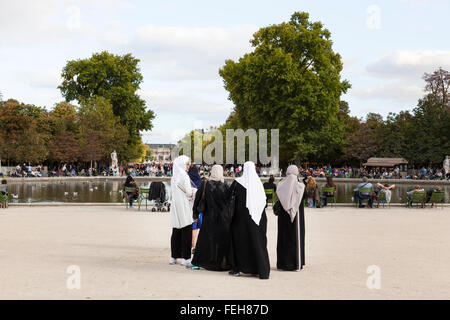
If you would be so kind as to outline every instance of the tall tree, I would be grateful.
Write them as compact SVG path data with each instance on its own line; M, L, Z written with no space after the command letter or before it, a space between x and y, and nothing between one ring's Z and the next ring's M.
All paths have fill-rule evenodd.
M116 150L120 159L126 159L128 131L120 122L119 117L115 116L112 109L112 106L109 101L101 97L94 97L88 100L83 101L79 109L79 135L82 160L88 162L104 160L109 163L109 154Z
M349 158L357 159L361 163L371 157L377 156L382 140L382 133L383 119L381 115L374 113L369 113L366 117L366 121L361 124L358 129L349 136L349 145L347 149L347 154Z
M140 130L151 130L154 117L154 112L146 108L146 104L144 100L140 98L137 92L143 80L143 77L138 66L139 60L135 58L130 54L126 54L121 56L112 54L105 51L104 52L93 54L91 58L69 61L64 68L62 74L63 81L59 88L62 94L68 102L76 100L80 103L96 96L102 97L110 101L114 115L118 116L121 122L128 130L128 146L126 154L131 158L138 158L142 152L142 142L139 134Z
M243 56L238 62L227 60L224 67L219 72L229 93L229 98L234 104L234 119L241 128L268 129L280 129L280 154L282 162L306 160L325 157L324 151L329 150L322 144L339 143L343 134L341 128L335 128L341 124L336 121L341 94L346 92L350 85L347 81L341 81L342 64L340 55L333 51L330 32L319 22L310 22L308 13L295 12L289 22L262 28L255 33L251 41L254 51Z
M425 73L423 78L426 82L425 90L433 95L441 102L443 106L450 108L450 72L447 71L441 68L440 68L432 73Z
M51 127L52 137L49 149L49 159L58 162L75 162L81 159L80 144L78 137L79 129L79 124L77 111L77 107L66 102L62 102L55 105L54 109L50 113L49 121L51 122L50 127Z
M48 155L47 145L49 137L45 126L47 114L46 109L32 105L24 104L12 99L0 103L0 129L3 137L2 146L0 146L0 150L2 157L18 162L39 163L45 160Z

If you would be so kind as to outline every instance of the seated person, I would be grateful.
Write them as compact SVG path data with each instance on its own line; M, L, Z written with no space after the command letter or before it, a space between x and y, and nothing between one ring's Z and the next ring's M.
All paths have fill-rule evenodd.
M430 203L429 202L433 193L436 192L442 192L442 187L440 186L435 187L437 188L433 188L427 191L426 198L426 203Z
M139 193L139 189L134 179L129 175L128 175L125 182L124 187L130 188L134 188L136 190L133 192L129 192L125 193L125 195L128 199L129 200L130 208L133 208L133 200L137 200Z
M354 196L355 200L359 203L359 208L364 208L364 205L362 204L362 200L369 200L368 203L369 208L372 208L374 199L373 194L374 190L373 189L373 185L369 182L367 177L363 177L363 182L358 185L356 189L354 189ZM359 190L363 188L370 188L371 192L367 193L365 192L360 194Z
M0 193L4 196L6 196L8 193L8 187L7 182L4 178L1 182L0 187ZM0 207L3 207L3 203L0 203ZM8 203L6 199L6 208L8 205Z
M413 190L407 192L408 201L411 205L411 201L413 193L418 192L425 192L425 190L418 185L415 185L413 189Z
M379 193L382 192L386 194L386 199L385 203L387 203L389 204L391 200L392 192L391 190L395 188L395 185L390 185L387 183L383 184L377 183L378 190L376 192L377 197Z
M273 189L275 193L276 191L276 184L274 182L274 177L275 176L271 175L268 182L265 182L263 185L264 189ZM272 198L272 194L266 194L267 200L271 200Z
M327 181L324 187L329 188L333 187L335 190L334 194L330 192L327 192L323 194L322 198L323 202L323 206L327 206L328 198L329 197L337 197L337 187L335 183L333 181L332 176L327 176L326 179Z

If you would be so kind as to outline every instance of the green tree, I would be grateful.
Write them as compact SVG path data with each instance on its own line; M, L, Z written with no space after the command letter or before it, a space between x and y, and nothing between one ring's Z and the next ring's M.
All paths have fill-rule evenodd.
M347 149L347 157L350 158L357 159L361 163L371 157L375 157L379 151L382 140L383 128L383 119L381 115L374 113L369 113L366 118L366 121L360 124L359 128L348 136L349 141L349 145Z
M450 114L440 97L430 94L419 100L418 106L413 111L414 117L413 122L414 133L411 140L411 148L415 151L411 160L414 164L427 165L438 164L440 165L450 149Z
M54 108L50 113L49 118L50 123L49 127L52 134L52 138L49 147L49 160L59 162L75 162L81 159L80 143L78 138L79 130L79 124L77 111L77 107L66 102L57 103Z
M0 131L3 138L0 148L1 156L7 159L16 162L40 163L46 159L48 155L47 145L49 138L49 134L45 128L47 113L45 109L37 106L20 103L16 100L10 99L0 103Z
M433 95L441 102L444 107L450 108L450 72L447 71L441 68L432 73L425 73L423 78L426 82L425 90Z
M98 96L107 99L111 104L114 115L119 117L121 124L125 126L128 130L128 145L125 156L131 159L139 157L142 152L142 141L139 132L142 130L151 130L154 117L153 111L147 110L145 101L138 96L137 92L143 80L143 77L138 66L139 60L135 58L130 54L126 54L121 56L112 54L105 51L104 52L93 54L91 58L69 61L64 68L62 72L63 83L58 87L68 103L76 99L79 103Z
M119 117L114 115L112 106L107 99L100 97L94 97L82 102L79 109L79 136L81 155L83 161L87 162L100 161L102 160L108 163L110 154L116 149L119 159L126 158L128 132L125 126L120 123Z
M255 33L251 41L254 51L243 56L238 62L227 60L224 67L219 72L229 93L229 98L234 104L234 120L242 129L253 128L280 129L280 160L285 162L325 158L329 156L329 146L340 146L344 134L337 119L341 94L346 92L350 85L347 81L341 81L342 64L340 55L333 51L330 32L319 22L310 22L308 13L295 12L289 22L262 28Z

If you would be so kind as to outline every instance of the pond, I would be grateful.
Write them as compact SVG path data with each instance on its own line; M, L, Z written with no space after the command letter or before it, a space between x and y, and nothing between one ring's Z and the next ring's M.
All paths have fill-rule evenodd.
M122 187L122 181L87 181L83 182L77 181L28 182L24 183L9 183L9 193L17 196L17 198L11 198L11 203L118 203L122 201L120 190ZM337 181L336 182L338 188L337 203L348 203L352 202L353 193L356 183L352 183ZM392 196L392 203L400 203L402 195L404 197L407 191L411 190L412 184L397 184ZM445 199L446 203L450 203L450 185L441 186L445 192ZM137 181L138 185L149 188L151 181ZM170 196L170 183L164 182L166 189L166 193ZM436 185L425 185L425 190L433 189ZM319 186L323 186L325 182L319 182Z

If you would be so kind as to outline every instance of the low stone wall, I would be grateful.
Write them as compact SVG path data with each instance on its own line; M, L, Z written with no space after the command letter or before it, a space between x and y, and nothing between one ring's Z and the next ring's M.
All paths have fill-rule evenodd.
M75 182L92 181L125 181L126 176L106 176L84 177L77 177L51 177L29 178L14 178L8 177L4 178L11 184L37 182L67 182L71 181ZM403 184L412 185L418 184L421 185L450 185L450 180L422 180L400 179L369 179L370 182L375 183ZM171 177L142 177L138 176L133 178L138 182L159 181L170 182ZM333 181L338 184L343 183L347 183L358 184L362 182L362 178L334 178ZM225 177L226 181L230 182L234 181L235 177ZM316 178L316 182L326 182L326 178ZM269 177L261 177L261 181L265 182L269 180ZM279 181L283 178L276 177L275 182Z

